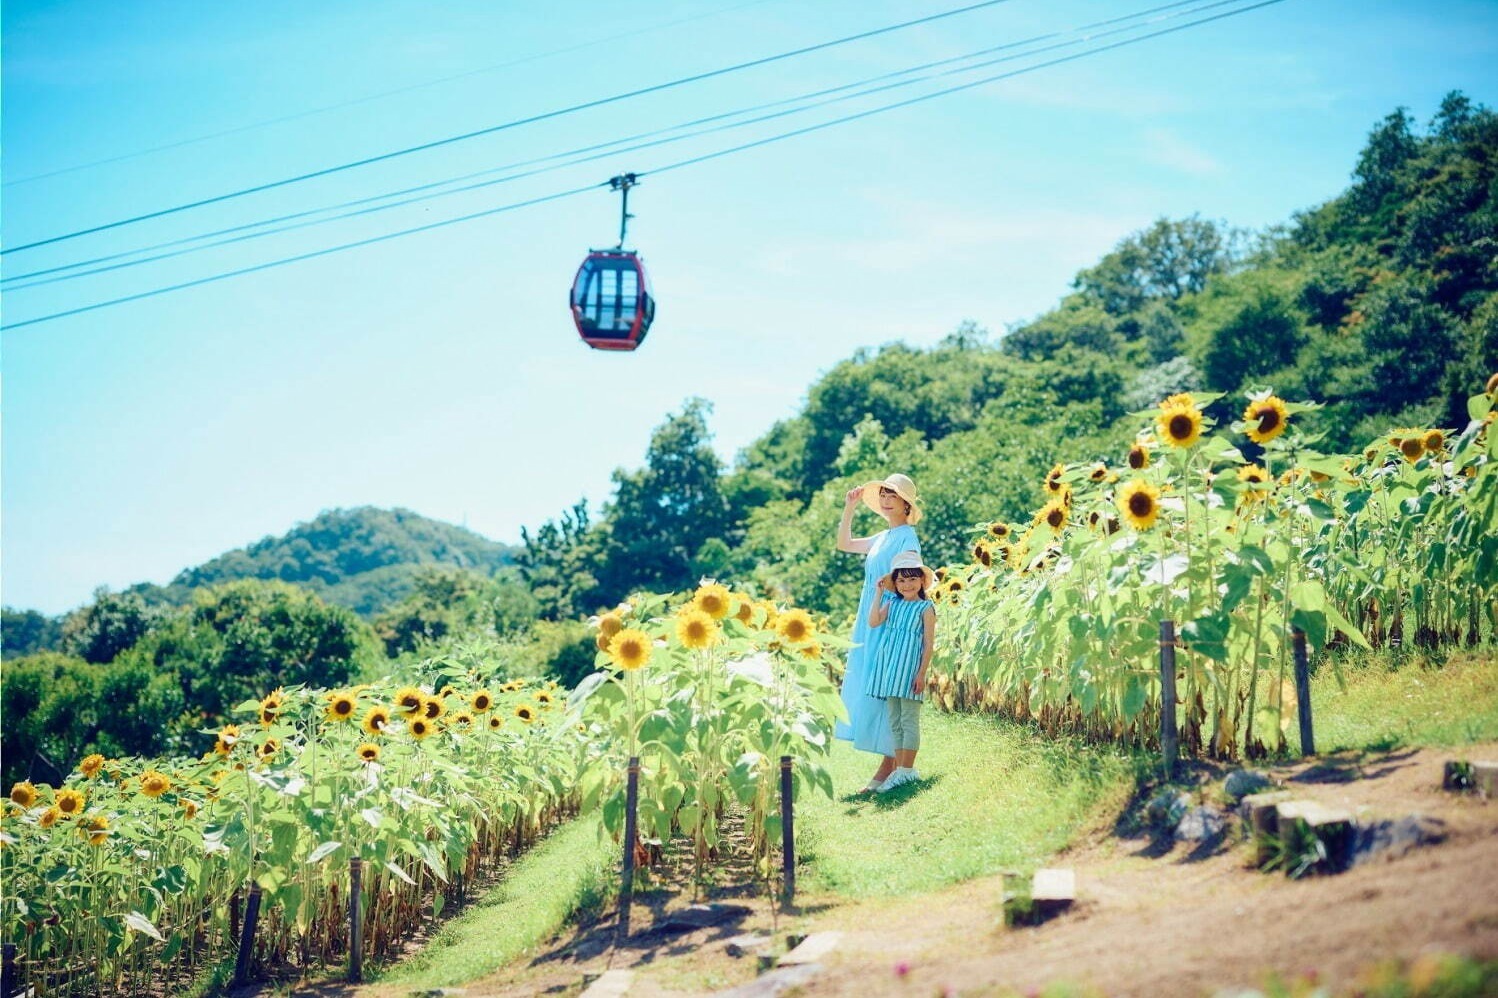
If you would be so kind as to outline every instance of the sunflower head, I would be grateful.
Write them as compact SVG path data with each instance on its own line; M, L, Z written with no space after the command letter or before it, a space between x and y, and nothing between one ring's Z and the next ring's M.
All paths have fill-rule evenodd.
M240 738L240 730L237 725L229 724L220 729L214 745L214 752L221 755L228 755Z
M498 730L502 727L504 722L502 717L497 714L493 714L488 719L487 724L490 730Z
M83 759L79 766L79 770L85 778L92 779L96 777L102 768L105 762L105 758L100 754L95 753L87 756Z
M1498 395L1498 373L1493 373L1487 380L1485 386L1485 393L1489 395Z
M1068 509L1065 503L1058 501L1051 501L1037 515L1036 522L1044 524L1054 531L1059 531L1065 526L1068 516Z
M1266 469L1256 464L1249 464L1239 469L1237 473L1238 479L1247 484L1256 486L1268 484L1269 480L1269 475Z
M471 707L475 713L484 713L490 710L494 706L493 694L487 689L480 689L473 694L470 700Z
M791 644L802 644L813 639L815 628L810 616L804 609L797 608L788 611L780 617L777 623L777 632L782 639Z
M990 567L992 564L992 552L986 543L980 542L973 548L973 554L974 560L980 563L985 567Z
M534 694L536 702L544 707L552 704L554 698L551 693L545 690L540 690Z
M1058 494L1063 490L1064 486L1061 479L1064 473L1064 466L1060 464L1055 464L1047 474L1044 483L1045 490L1049 493Z
M426 697L418 687L408 686L401 688L396 692L393 705L394 709L403 713L412 714L420 712Z
M326 716L328 720L336 722L344 722L352 719L356 709L356 697L351 691L338 691L329 695L329 701L326 711Z
M363 764L371 764L376 762L380 759L381 750L380 746L371 742L366 742L359 745L356 750L356 754Z
M419 741L425 739L435 732L436 728L435 724L420 713L408 717L408 729L413 738Z
M995 521L987 527L989 537L996 539L1004 539L1009 535L1010 529L1007 523Z
M446 713L446 705L442 698L436 696L425 698L422 703L421 712L426 719L435 721Z
M718 626L713 618L702 609L688 609L677 618L676 635L683 646L689 649L705 649L716 643L720 635Z
M1108 472L1106 464L1102 462L1095 463L1089 472L1089 479L1093 482L1102 482L1107 478Z
M619 614L612 612L600 615L598 622L599 631L605 640L611 638L623 628L623 621Z
M652 639L644 632L633 627L619 631L614 637L607 648L610 659L615 666L626 672L638 670L648 663L653 650Z
M752 600L741 596L736 600L732 614L734 618L746 625L752 625L755 613L755 607Z
M148 770L140 776L141 793L150 798L158 798L171 789L171 781L166 775L155 770ZM274 744L275 739L268 739L260 750L262 756L266 756L265 746Z
M1137 471L1149 467L1151 460L1149 448L1145 444L1136 442L1128 451L1127 462L1130 468Z
M189 800L183 800L182 805L185 819L191 819L195 817L199 809L199 805L195 801Z
M706 583L698 588L693 599L694 606L715 620L721 620L728 616L731 608L731 601L730 594L727 588L717 583Z
M536 709L529 704L520 704L514 710L514 716L527 724L533 723L537 715Z
M1172 395L1162 400L1158 405L1161 410L1166 410L1178 407L1194 407L1195 404L1190 393L1183 392Z
M1422 436L1422 443L1425 450L1430 453L1438 453L1442 451L1444 447L1444 435L1441 429L1430 429Z
M109 825L108 819L102 815L92 815L79 825L79 831L87 837L89 844L97 846L103 845L107 841Z
M471 729L474 723L474 716L464 710L453 715L450 722L453 726L465 729Z
M1160 489L1141 479L1136 479L1126 484L1119 490L1116 502L1124 521L1137 530L1147 530L1154 526L1159 514L1159 503Z
M385 732L389 725L391 717L390 711L386 708L381 706L371 707L366 713L361 724L362 730L371 735L379 735Z
M267 761L273 758L279 750L280 744L278 740L274 738L268 738L258 747L258 754L261 759Z
M28 809L35 805L38 797L37 788L29 781L21 781L12 786L9 795L11 801L24 809Z
M1417 462L1424 453L1424 444L1421 436L1411 436L1400 439L1397 446L1406 460L1411 463Z
M1284 401L1271 394L1264 398L1251 401L1245 410L1242 417L1248 437L1254 442L1262 444L1274 439L1284 432L1289 418Z
M72 817L82 813L87 798L82 792L71 789L63 789L56 792L54 805L65 816Z
M1181 448L1193 446L1200 438L1203 426L1203 417L1201 411L1192 404L1165 407L1156 419L1160 437L1171 446Z
M273 723L283 709L285 702L284 696L280 690L276 690L266 696L260 703L259 714L260 723L267 726Z
M39 819L39 825L43 828L51 828L62 817L62 813L57 806L51 806L44 810Z

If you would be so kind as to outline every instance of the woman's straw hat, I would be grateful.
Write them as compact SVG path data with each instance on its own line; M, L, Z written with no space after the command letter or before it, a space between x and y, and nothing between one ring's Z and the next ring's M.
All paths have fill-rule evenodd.
M922 515L917 491L913 481L904 474L896 473L890 475L882 481L869 482L862 487L862 501L873 511L882 515L882 511L879 502L879 491L881 487L892 489L902 499L911 505L911 509L906 522L911 525L918 523Z
M902 551L893 556L889 578L892 589L894 581L894 573L900 569L919 568L924 576L924 588L928 590L934 587L935 581L934 572L923 564L919 553L914 551Z

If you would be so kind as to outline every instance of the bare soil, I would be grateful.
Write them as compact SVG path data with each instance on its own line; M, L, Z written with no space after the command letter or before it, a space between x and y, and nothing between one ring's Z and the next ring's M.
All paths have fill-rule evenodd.
M741 886L706 889L704 898L746 905L752 911L737 923L681 934L652 927L667 912L694 902L686 857L669 857L657 887L640 894L627 939L618 939L615 916L564 932L536 956L464 987L468 997L578 994L590 977L620 966L635 971L630 997L708 994L756 979L756 958L728 956L725 940L751 930L771 935L782 951L788 934L835 930L843 936L819 975L793 993L808 995L1026 994L1060 981L1089 986L1108 996L1210 995L1226 989L1263 987L1270 976L1315 979L1340 993L1352 990L1372 965L1389 958L1412 960L1435 951L1498 962L1498 802L1441 791L1442 764L1451 758L1498 759L1498 742L1454 751L1429 749L1332 756L1271 771L1296 796L1353 811L1361 820L1424 815L1445 823L1445 841L1355 867L1343 874L1293 879L1252 869L1248 847L1237 836L1195 847L1153 835L1141 820L1142 800L1105 820L1049 865L1075 869L1080 899L1072 910L1038 927L1005 928L1002 917L1003 877L986 877L920 896L850 902L832 897L801 897L797 906L783 912L757 888L743 886L749 870L721 870L721 880ZM1197 767L1205 792L1220 784L1221 770ZM407 993L377 986L357 990L365 998Z

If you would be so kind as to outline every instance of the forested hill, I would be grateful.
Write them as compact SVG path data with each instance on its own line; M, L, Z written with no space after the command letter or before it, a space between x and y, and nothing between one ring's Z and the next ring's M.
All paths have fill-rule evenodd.
M362 614L372 615L410 594L417 569L434 565L459 567L487 576L513 561L514 549L464 528L403 509L384 509L367 506L326 511L280 536L271 536L181 572L164 591L175 603L192 590L246 578L284 581L310 589L331 603L347 606Z

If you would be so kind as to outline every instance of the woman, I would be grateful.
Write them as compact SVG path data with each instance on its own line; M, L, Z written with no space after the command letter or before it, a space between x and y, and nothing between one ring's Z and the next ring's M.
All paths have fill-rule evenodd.
M878 581L890 573L895 555L907 551L921 553L913 526L922 516L913 480L902 474L892 474L881 482L871 482L848 492L837 534L838 550L865 555L864 582L852 635L853 646L850 650L841 693L850 721L837 724L836 736L851 741L856 749L877 753L884 758L862 792L876 792L896 768L893 738L884 701L867 693L867 675L875 660L875 648L870 645L879 640L880 633L868 625L869 611L879 598ZM884 518L889 527L867 538L851 536L852 516L861 502Z

